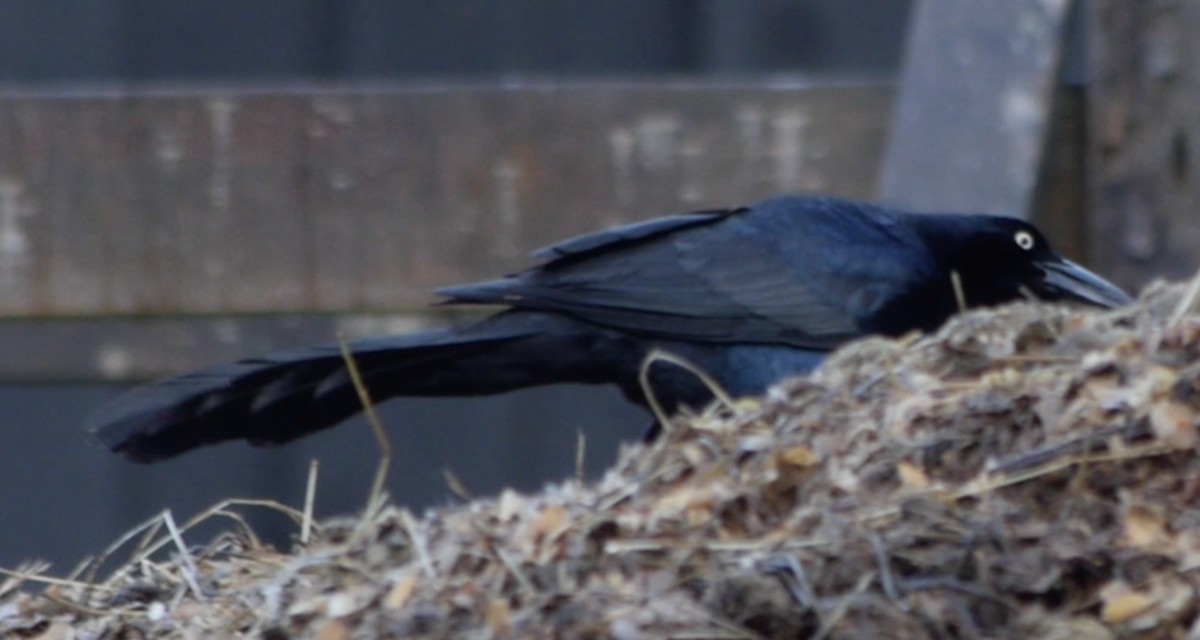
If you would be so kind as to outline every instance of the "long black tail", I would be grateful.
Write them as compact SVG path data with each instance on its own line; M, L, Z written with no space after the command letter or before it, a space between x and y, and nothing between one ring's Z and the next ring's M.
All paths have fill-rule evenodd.
M280 444L336 424L363 409L337 344L282 352L207 369L143 386L115 399L92 415L84 429L105 446L134 460L146 462L168 458L200 446L242 438L254 444ZM363 340L350 345L357 366L374 401L396 396L465 396L494 394L526 387L562 382L600 383L614 381L611 362L599 352L613 352L599 344L608 338L594 329L559 316L509 310L467 327L419 334Z

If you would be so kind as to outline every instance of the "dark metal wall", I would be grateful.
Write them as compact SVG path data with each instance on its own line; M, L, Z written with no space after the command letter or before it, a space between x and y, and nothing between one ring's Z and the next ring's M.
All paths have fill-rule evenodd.
M209 0L201 3L184 0L0 0L0 82L160 81L173 83L209 80L270 81L293 79L385 79L476 78L523 74L539 75L788 72L894 74L912 0L520 0Z

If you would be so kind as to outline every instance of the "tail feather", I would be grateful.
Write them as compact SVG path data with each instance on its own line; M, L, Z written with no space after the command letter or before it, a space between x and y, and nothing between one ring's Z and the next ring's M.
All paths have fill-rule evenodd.
M103 445L132 459L146 462L169 458L197 447L240 438L257 445L280 444L335 425L363 409L337 344L282 352L214 367L147 385L120 396L96 412L84 429ZM437 396L484 395L555 382L602 382L612 377L601 370L603 363L587 356L592 350L580 341L595 340L595 334L570 320L546 314L509 311L465 328L359 341L350 345L354 360L374 401L396 396ZM562 354L579 354L579 358L563 358Z

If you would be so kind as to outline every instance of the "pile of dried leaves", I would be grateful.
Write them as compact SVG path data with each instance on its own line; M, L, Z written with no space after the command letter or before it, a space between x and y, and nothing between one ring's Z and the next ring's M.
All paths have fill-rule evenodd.
M244 633L264 637L552 637L575 638L977 637L1107 638L1119 636L1196 637L1200 634L1200 458L1196 447L1200 410L1200 316L1188 313L1196 292L1153 286L1135 307L1108 313L1023 304L961 316L935 336L904 341L866 340L837 353L817 374L776 388L767 398L723 407L677 423L653 446L629 446L606 477L589 487L570 481L533 495L505 494L418 517L386 505L356 521L317 524L289 554L261 548L246 531L233 531L208 546L157 560L143 552L108 578L58 583L37 597L0 585L0 632L36 637L226 637ZM180 541L172 525L159 543Z

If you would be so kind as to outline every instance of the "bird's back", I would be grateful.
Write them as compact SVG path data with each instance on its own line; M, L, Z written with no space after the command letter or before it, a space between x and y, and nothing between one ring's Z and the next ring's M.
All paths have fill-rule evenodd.
M500 280L442 290L451 302L488 303L564 313L600 325L657 337L719 343L744 342L826 350L873 329L872 318L882 306L927 276L933 265L927 263L920 239L906 223L906 215L868 204L830 198L791 196L762 201L749 207L661 219L577 238L538 252L552 259L538 266Z

